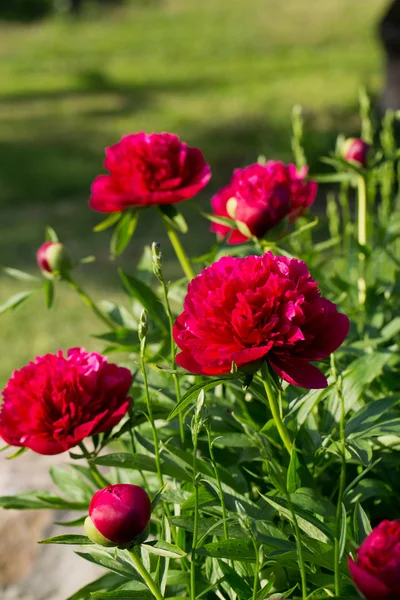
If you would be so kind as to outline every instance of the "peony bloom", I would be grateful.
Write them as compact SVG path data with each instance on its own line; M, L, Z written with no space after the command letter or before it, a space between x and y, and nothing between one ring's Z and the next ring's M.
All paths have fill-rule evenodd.
M129 370L107 362L106 358L96 353L86 353L82 348L69 349L66 358L60 350L55 356L50 354L40 357L14 373L3 392L3 401L0 414L0 436L7 443L14 446L27 447L40 454L51 455L61 453L75 446L86 437L109 430L117 424L127 412L130 400L128 395L133 376Z
M362 167L365 167L367 164L368 154L371 147L367 142L360 138L350 138L345 141L343 148L343 155L346 160L353 163L357 164Z
M90 503L89 510L89 516L85 522L85 530L89 538L96 543L106 546L119 546L126 547L131 545L139 535L141 543L147 537L146 532L151 516L151 501L145 490L138 486L129 484L113 484L95 493Z
M59 242L48 241L41 245L36 254L37 262L39 267L44 275L64 274L71 270L73 264L70 256L64 245Z
M304 181L307 174L307 167L298 171L293 163L286 166L282 162L270 161L263 165L257 163L242 169L236 169L229 185L218 192L211 200L214 215L231 218L239 223L238 229L232 229L228 226L215 223L211 226L212 231L224 236L229 234L228 243L235 244L245 242L252 236L262 238L271 229L281 222L287 215L292 221L298 217L314 202L317 190L317 184L312 181Z
M204 270L190 282L184 304L184 311L178 318L174 326L174 339L181 352L176 359L178 364L189 371L197 374L217 375L230 373L232 361L239 367L247 365L257 366L261 360L266 360L275 372L286 381L304 388L322 388L327 386L326 377L309 361L317 361L325 358L339 347L347 336L349 325L348 317L338 312L334 304L322 297L304 262L268 253L261 256L250 256L243 258L224 257Z
M382 521L370 534L364 541L357 552L357 562L349 557L349 568L351 576L360 593L368 600L399 600L400 596L400 521Z
M189 147L175 135L167 133L153 134L138 133L123 137L120 142L106 149L105 168L109 171L110 175L100 175L93 181L90 207L101 212L114 212L121 211L129 207L142 207L175 203L194 197L210 180L211 170L199 149Z

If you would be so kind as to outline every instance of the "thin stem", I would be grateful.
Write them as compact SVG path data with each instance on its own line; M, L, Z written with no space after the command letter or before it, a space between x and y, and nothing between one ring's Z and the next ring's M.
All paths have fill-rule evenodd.
M259 550L256 543L255 539L254 538L252 539L253 543L256 557L256 561L254 569L254 574L253 591L252 600L256 600L258 587L259 579L259 569L260 565Z
M79 447L84 455L88 463L91 473L93 477L100 489L107 487L109 485L109 481L101 474L96 465L91 462L90 455L83 442L79 442Z
M169 239L184 273L189 281L195 277L195 274L193 270L189 260L183 248L179 238L175 229L163 218L163 222L165 226Z
M290 456L292 449L292 444L289 433L281 418L278 403L271 385L267 364L264 362L261 370L263 383L269 404L271 412L277 428L279 434Z
M367 242L367 199L366 184L364 176L360 175L357 180L358 196L358 242L360 247L365 247ZM365 305L366 295L365 266L365 254L360 251L359 254L359 266L358 289L358 298L361 305Z
M175 342L173 336L173 331L174 321L168 297L168 289L162 276L160 280L162 286L166 310L168 318L170 331L170 345L172 369L175 370L176 368L176 353ZM175 391L177 404L180 402L181 396L180 390L179 379L176 373L172 375L175 387ZM185 441L184 420L182 412L179 412L179 419L180 437L183 446Z
M96 315L100 319L109 327L114 330L116 329L116 326L111 319L108 318L106 314L102 312L84 290L69 276L64 278L64 279L70 286L74 291L76 291L81 298L86 304Z
M153 580L150 574L146 569L143 564L136 548L134 548L128 551L137 570L145 582L149 589L157 600L162 600L164 598L155 582Z
M296 539L298 559L300 574L301 578L302 600L307 600L307 584L306 571L303 553L300 530L298 524L296 515L289 493L287 493L287 499L293 522L293 526Z
M161 488L164 484L162 473L160 461L159 447L157 431L154 420L151 401L148 386L148 381L145 364L145 359L144 355L145 353L146 339L144 336L140 343L140 365L143 378L144 382L145 394L147 409L150 422L152 430L153 436L154 449L157 473L159 481Z
M334 543L334 571L335 595L340 597L341 589L340 558L340 542L341 532L342 510L343 499L345 491L346 475L346 465L345 448L346 444L345 431L345 406L341 383L337 373L334 356L332 353L331 358L331 369L341 409L339 426L340 436L341 460L341 466L336 514L336 533Z
M210 427L206 427L207 432L209 449L211 461L216 479L219 492L222 512L224 533L224 536L226 540L229 538L229 534L228 527L226 509L221 482L216 463L213 450L213 444L212 444Z
M197 453L198 437L198 430L196 426L193 438L193 482L195 494L194 519L194 525L192 545L191 556L190 585L190 600L196 600L196 572L195 565L196 551L198 539L199 506L198 490L196 464Z

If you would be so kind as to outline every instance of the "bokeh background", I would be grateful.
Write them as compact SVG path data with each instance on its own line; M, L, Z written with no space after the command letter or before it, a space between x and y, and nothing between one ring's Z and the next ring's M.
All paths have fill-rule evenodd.
M79 16L67 12L68 0L56 0L56 10L36 21L20 22L39 7L50 8L53 0L0 0L0 40L0 264L38 273L34 253L43 240L45 224L51 224L77 258L94 253L98 262L81 267L76 277L95 298L122 299L115 268L120 261L109 262L109 232L95 234L92 227L104 217L88 209L91 180L101 172L105 147L118 141L122 134L140 131L174 131L190 144L201 148L213 170L213 179L198 200L207 211L211 194L228 181L233 169L255 161L260 153L271 159L290 160L291 111L294 104L302 105L305 118L305 148L313 173L322 170L317 158L333 149L337 133L358 134L358 90L365 85L377 107L384 80L384 54L377 35L378 24L389 0L167 0L85 1ZM73 552L68 548L37 551L35 540L54 532L49 524L53 516L9 514L0 513L0 531L4 552L0 554L0 596L10 600L61 600L91 574L88 566L69 562ZM53 310L47 312L40 294L16 311L0 316L0 386L5 383L12 371L39 354L81 344L91 351L100 347L92 334L103 332L101 326L73 293L60 285ZM0 470L0 495L48 485L47 462L27 454L14 464L3 460ZM150 210L141 219L134 238L122 260L128 271L138 260L144 244L166 239L156 218ZM199 255L213 239L205 222L188 202L183 209L193 228L183 241L190 255ZM0 305L27 285L0 274ZM165 244L171 277L180 274Z
M176 132L189 143L200 147L213 168L213 180L199 199L205 209L213 191L228 181L233 168L254 161L260 153L274 159L290 160L291 110L294 103L302 105L306 121L305 147L313 171L319 170L318 155L331 151L338 132L353 133L358 131L357 103L360 84L377 97L383 81L383 54L377 35L377 23L388 4L387 0L210 0L140 0L85 2L79 18L65 12L67 2L57 1L58 12L45 19L27 23L4 21L0 25L0 264L36 271L34 252L43 240L45 224L52 224L76 257L94 253L100 263L81 268L80 278L96 297L119 297L114 265L108 266L108 233L94 234L91 229L103 217L87 208L91 180L101 172L105 146L117 142L121 135L139 130ZM48 315L39 296L15 312L1 317L0 384L4 383L12 371L39 353L81 343L94 350L96 343L89 335L98 325L69 290L61 288L54 310ZM163 238L156 218L149 213L140 223L132 245L124 257L125 264L135 263L143 245ZM209 244L208 225L188 208L189 218L197 226L183 242L191 254L198 254ZM12 294L27 287L0 274L0 305ZM42 3L49 0L15 0L16 4ZM14 5L8 0L0 0L0 7Z

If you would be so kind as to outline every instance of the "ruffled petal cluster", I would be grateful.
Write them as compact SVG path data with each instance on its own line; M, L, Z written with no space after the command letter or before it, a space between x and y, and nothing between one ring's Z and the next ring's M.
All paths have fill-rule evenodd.
M211 170L200 150L181 142L177 136L169 133L153 134L140 133L124 136L120 142L106 149L105 168L109 171L109 175L100 175L93 181L90 207L101 212L118 212L130 207L142 207L176 203L194 197L210 180Z
M0 414L0 437L7 443L14 446L27 447L40 454L51 455L63 452L75 446L88 436L109 430L119 422L128 410L130 400L128 396L133 374L127 369L107 362L107 358L95 353L87 353L82 348L69 349L66 358L61 351L54 355L50 354L40 357L18 371L14 372L3 392L3 401Z
M365 540L357 552L357 562L349 558L349 570L355 585L367 600L398 600L400 596L400 521L386 521L380 523Z
M326 376L310 362L324 359L340 346L348 334L349 322L347 316L337 311L336 305L321 296L317 284L311 276L305 263L296 259L276 256L269 252L261 256L249 256L244 258L224 257L201 272L189 285L183 312L176 321L174 328L174 339L181 352L177 356L177 363L190 372L207 375L229 374L233 362L240 367L265 359L278 375L290 383L306 388L322 388L327 386Z
M222 217L227 217L235 220L241 225L240 229L233 229L226 225L214 222L211 227L212 231L223 236L229 235L227 243L234 244L245 242L252 236L259 238L264 237L266 233L277 225L287 216L293 221L297 218L314 202L317 191L317 182L306 181L307 167L298 171L294 164L285 165L278 161L268 161L265 165L253 164L243 169L236 169L229 185L223 188L211 200L214 215Z

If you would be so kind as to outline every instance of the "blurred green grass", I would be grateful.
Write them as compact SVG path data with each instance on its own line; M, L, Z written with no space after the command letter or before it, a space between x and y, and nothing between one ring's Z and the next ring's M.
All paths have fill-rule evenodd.
M34 252L41 242L45 224L51 223L77 256L96 253L100 263L86 266L81 277L95 297L119 296L113 268L108 265L107 234L93 234L90 229L101 219L86 206L92 178L101 171L104 147L117 141L122 134L139 130L176 132L189 143L200 147L214 170L213 180L199 200L206 208L210 194L228 181L232 168L252 162L261 152L269 158L290 159L290 114L293 104L303 105L307 128L305 143L312 167L318 168L317 157L331 149L338 132L357 132L357 96L360 83L377 93L382 85L383 59L376 37L376 26L386 0L285 0L168 0L147 6L130 7L79 21L59 18L35 25L0 25L0 201L2 216L0 223L0 264L35 270ZM39 297L1 319L0 383L8 377L12 369L23 364L37 354L84 343L90 350L98 347L88 332L102 330L69 291L61 290L53 313L47 315ZM133 243L123 260L128 267L139 257L143 243L165 239L152 211L142 218ZM212 238L189 205L187 211L195 229L184 241L192 254L201 253ZM0 303L23 286L1 276L0 281Z

